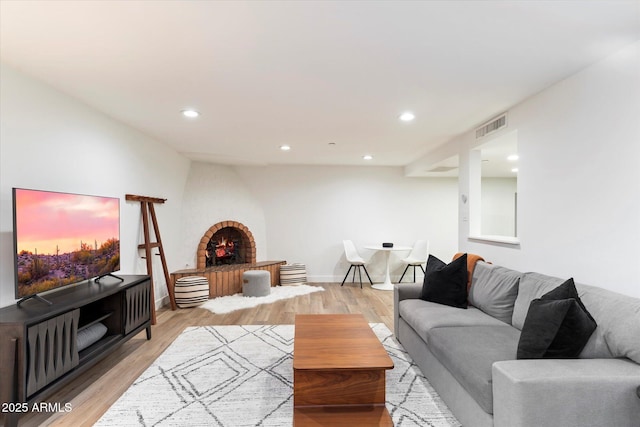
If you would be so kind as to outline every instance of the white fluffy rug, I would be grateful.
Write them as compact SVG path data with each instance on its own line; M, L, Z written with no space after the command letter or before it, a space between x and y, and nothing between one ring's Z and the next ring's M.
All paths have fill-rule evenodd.
M324 291L324 287L319 286L299 285L297 286L280 286L272 287L270 295L262 297L245 297L241 294L225 296L212 299L199 306L199 307L207 309L216 314L222 314L231 312L237 310L254 307L263 304L272 303L279 300L287 299L302 295L308 294L319 291Z
M130 387L95 425L104 427L109 426L204 426L235 427L252 426L291 427L293 417L293 375L292 360L294 325L238 325L232 326L188 327ZM370 325L394 362L394 369L386 372L386 404L396 427L459 427L459 424L403 349L393 338L392 334L384 324Z

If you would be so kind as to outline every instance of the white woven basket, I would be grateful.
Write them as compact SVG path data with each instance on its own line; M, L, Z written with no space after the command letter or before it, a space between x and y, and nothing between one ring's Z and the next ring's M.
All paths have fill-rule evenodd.
M198 276L186 276L176 280L174 290L174 294L176 305L181 308L186 308L201 305L209 299L209 284L206 277Z
M284 286L294 286L306 284L306 265L299 263L280 265L280 284Z

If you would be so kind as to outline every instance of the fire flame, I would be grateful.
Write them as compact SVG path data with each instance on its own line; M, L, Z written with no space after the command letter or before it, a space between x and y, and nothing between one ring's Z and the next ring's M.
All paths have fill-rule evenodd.
M215 253L218 258L226 256L234 252L235 247L234 242L225 238L222 238L220 242L216 245L216 248Z

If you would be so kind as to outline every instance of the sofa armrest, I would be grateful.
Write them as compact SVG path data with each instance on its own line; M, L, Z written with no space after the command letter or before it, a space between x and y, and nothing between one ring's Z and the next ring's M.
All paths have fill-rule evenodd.
M405 299L415 299L420 298L422 290L422 283L405 283L403 284L394 284L394 333L397 338L398 334L399 303L399 302Z
M609 426L626 427L637 426L640 419L640 365L626 359L546 359L542 360L516 360L496 362L492 366L494 427L581 426Z
M423 283L401 283L399 284L394 284L394 301L400 301L406 299L416 299L420 298L422 291Z

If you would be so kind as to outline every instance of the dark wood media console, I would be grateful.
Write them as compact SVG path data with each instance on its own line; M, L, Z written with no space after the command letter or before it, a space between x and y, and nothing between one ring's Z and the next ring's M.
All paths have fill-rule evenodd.
M53 304L49 306L42 302L33 299L26 301L19 307L15 305L0 309L0 403L9 409L2 413L5 427L17 425L18 417L34 404L39 403L102 359L121 344L145 329L147 338L151 340L151 285L149 276L143 275L121 276L124 280L106 277L98 283L92 280L45 295ZM106 326L107 332L97 341L78 352L78 333L99 322Z

